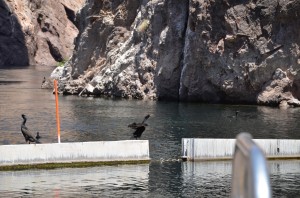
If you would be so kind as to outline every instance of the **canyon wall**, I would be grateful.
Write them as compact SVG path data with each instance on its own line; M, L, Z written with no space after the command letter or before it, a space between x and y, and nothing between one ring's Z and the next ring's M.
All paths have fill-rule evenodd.
M74 38L78 35L78 30L74 23L76 23L75 19L76 13L83 5L85 1L83 0L20 0L5 0L0 2L0 66L17 66L40 65L55 65L59 62L62 62L69 59L72 55L74 47Z
M63 68L59 68L53 72L52 77L60 79L60 90L65 94L74 94L92 96L122 97L127 98L191 101L262 104L286 107L291 106L299 106L300 86L299 70L300 66L299 48L300 38L299 30L300 26L300 2L296 0L219 0L191 0L187 1L177 0L105 0L101 1L93 0L88 0L77 17L78 21L79 35L76 39L75 49L72 57Z

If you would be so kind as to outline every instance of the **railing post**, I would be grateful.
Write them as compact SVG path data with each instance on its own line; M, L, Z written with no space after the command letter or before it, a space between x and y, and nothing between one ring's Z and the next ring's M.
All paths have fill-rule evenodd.
M262 151L255 143L252 139L251 135L247 133L240 133L236 139L235 149L233 158L232 173L232 187L231 198L239 198L241 197L246 198L271 198L271 190L268 170L266 160L264 155Z

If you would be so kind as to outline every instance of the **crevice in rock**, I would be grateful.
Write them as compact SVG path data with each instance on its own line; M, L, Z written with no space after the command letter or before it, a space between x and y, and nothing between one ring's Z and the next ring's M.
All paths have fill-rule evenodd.
M76 15L75 11L67 7L66 5L62 4L64 8L68 19L77 27L76 20Z
M262 63L265 59L275 53L284 46L282 45L281 45L277 47L272 50L269 51L265 53L260 55L260 57L258 57L257 62L256 64L258 65Z
M29 60L28 49L26 45L25 36L22 30L22 26L19 21L15 13L13 9L12 11L6 1L0 1L0 41L1 39L0 46L0 66L25 66L29 65Z
M211 17L207 19L210 20L211 24L211 40L216 43L220 41L221 39L226 37L226 23L225 16L227 5L225 6L223 6L221 2L215 1L217 2L212 3L211 9L209 9L210 15ZM239 29L238 25L236 23L237 27L237 31Z
M180 69L179 67L180 71L180 75L178 83L179 84L178 87L179 88L177 94L178 92L178 99L179 101L181 97L180 96L182 91L181 89L182 73L184 65L184 54L185 56L184 52L186 39L186 35L188 30L189 20L190 22L189 15L189 1L186 1L186 20L184 25L184 29L182 37L184 38L182 42L183 42L181 51L180 60ZM191 31L195 31L195 29L191 29Z
M294 80L292 86L291 91L294 97L296 97L298 100L300 97L300 80L296 79L298 80Z
M48 39L47 42L49 49L50 53L55 60L55 61L59 62L63 61L63 57L60 52L58 48L52 44Z

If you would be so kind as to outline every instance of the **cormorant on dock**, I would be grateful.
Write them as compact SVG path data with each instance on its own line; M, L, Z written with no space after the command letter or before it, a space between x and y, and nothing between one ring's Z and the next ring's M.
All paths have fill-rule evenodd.
M146 115L143 121L141 122L143 123L135 123L135 122L131 124L130 124L127 126L133 129L135 129L135 132L133 133L133 137L136 139L141 137L142 133L145 131L146 127L147 126L149 125L145 123L146 121L150 116L151 115Z
M40 132L37 132L36 139L37 140L39 140L41 137L39 133Z
M28 142L30 144L31 142L40 143L38 140L33 137L30 131L26 126L26 124L25 126L27 120L26 115L22 114L23 122L21 125L21 131L25 139L26 143Z

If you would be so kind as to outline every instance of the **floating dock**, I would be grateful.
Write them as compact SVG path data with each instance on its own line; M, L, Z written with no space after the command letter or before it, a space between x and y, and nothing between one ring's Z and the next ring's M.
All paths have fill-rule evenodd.
M116 163L127 162L134 163L150 161L149 152L149 140L126 140L122 141L104 141L86 142L64 143L36 144L8 145L0 145L0 168L6 166L13 166L43 164L78 163L94 162L112 162Z
M202 160L231 160L233 156L234 152L235 145L236 139L218 139L196 138L182 138L182 159L191 161ZM265 155L267 159L300 159L300 140L284 139L253 139L254 142L261 148Z

